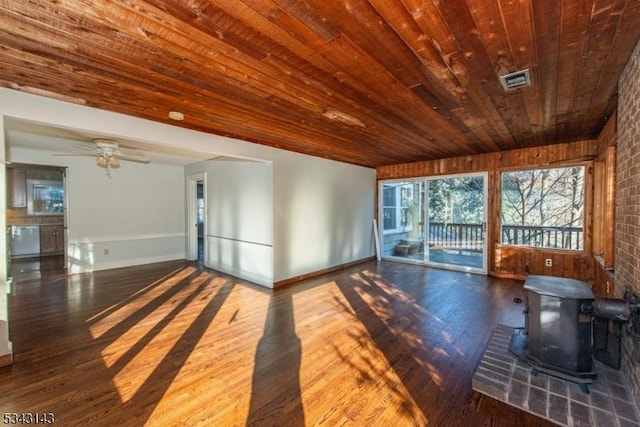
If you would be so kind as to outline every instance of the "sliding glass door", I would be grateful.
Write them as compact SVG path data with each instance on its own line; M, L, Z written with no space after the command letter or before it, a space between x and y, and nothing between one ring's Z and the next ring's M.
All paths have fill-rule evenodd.
M477 272L486 273L486 246L485 242L486 228L486 174L474 174L428 179L428 218L425 260L428 264Z
M441 267L482 273L486 273L486 246L485 242L486 228L487 173L382 182L380 186L380 236L382 256L386 258L422 263Z

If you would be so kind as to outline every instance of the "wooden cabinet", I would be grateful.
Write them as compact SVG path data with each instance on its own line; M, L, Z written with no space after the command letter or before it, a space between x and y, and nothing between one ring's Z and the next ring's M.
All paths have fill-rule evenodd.
M49 255L64 253L64 227L61 225L40 225L40 251L41 255Z
M7 168L6 172L8 196L7 201L8 207L13 208L25 208L27 205L26 180L26 170L17 168Z

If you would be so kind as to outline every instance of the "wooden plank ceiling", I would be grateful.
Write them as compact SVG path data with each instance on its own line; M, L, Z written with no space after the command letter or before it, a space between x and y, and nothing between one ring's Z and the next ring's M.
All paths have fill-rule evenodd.
M10 88L303 153L371 167L595 138L616 106L617 80L640 36L640 0L130 0L4 0L0 2L0 84ZM505 92L498 79L500 75L529 68L533 85ZM167 117L170 110L183 112L186 120L176 123Z

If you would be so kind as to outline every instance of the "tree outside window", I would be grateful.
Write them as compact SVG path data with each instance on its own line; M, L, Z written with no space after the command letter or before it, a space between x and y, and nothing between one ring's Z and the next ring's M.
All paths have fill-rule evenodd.
M581 166L575 167L540 169L502 173L501 218L503 244L574 250L582 250L583 246L584 198L585 200L584 179L585 168Z
M483 177L471 176L473 177L461 177L434 179L429 182L429 221L432 223L438 223L447 224L451 223L470 224L482 224L484 220L484 202Z

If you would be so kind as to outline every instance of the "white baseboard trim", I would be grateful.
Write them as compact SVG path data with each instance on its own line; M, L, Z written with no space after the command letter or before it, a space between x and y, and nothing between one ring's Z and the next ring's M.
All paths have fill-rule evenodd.
M216 271L250 282L264 287L270 288L274 288L274 285L272 281L262 276L246 272L241 272L230 269L223 267L216 266L205 263L205 267L209 268Z
M178 254L171 254L160 256L123 260L105 263L101 263L90 265L84 265L76 263L72 260L70 260L70 264L68 272L72 274L99 271L148 264L171 261L186 259L184 253L180 253Z

